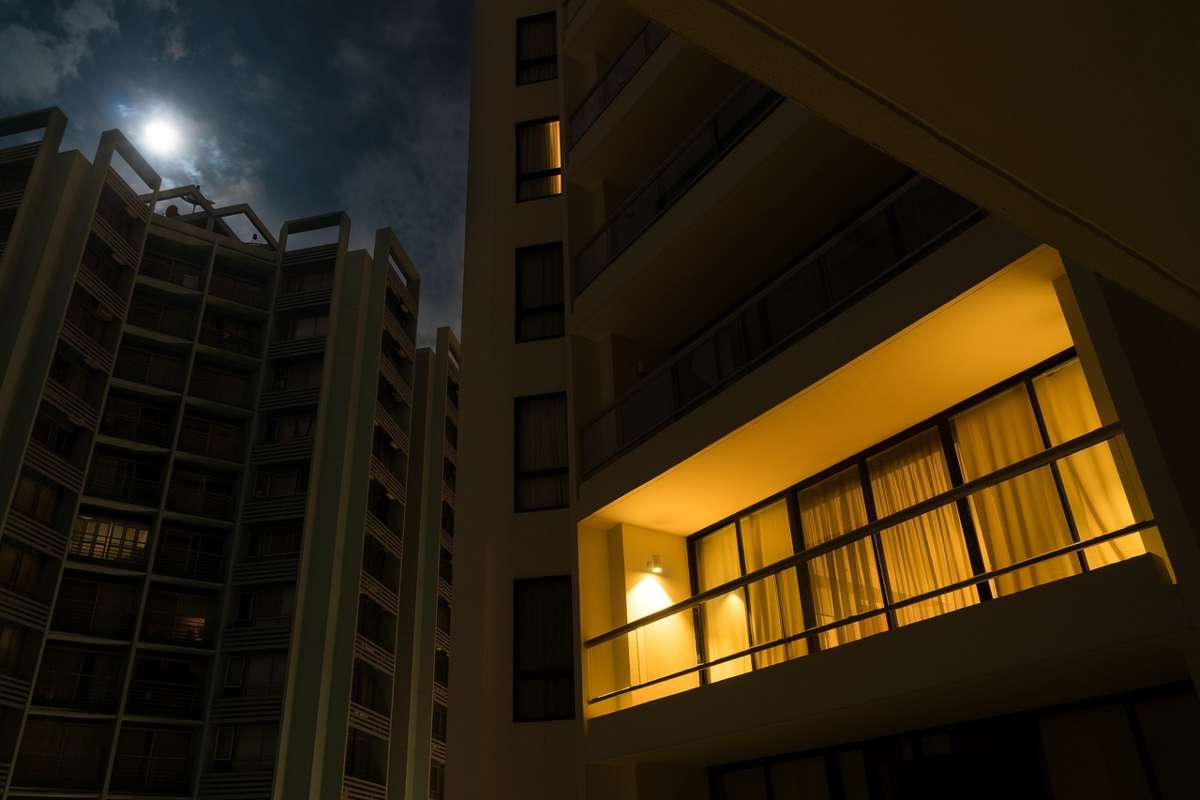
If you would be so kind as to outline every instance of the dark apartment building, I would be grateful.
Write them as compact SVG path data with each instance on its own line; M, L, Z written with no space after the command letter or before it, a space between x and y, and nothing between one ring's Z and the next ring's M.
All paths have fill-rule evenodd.
M0 672L0 791L5 799L58 797L333 798L376 800L398 796L389 776L394 699L409 690L397 683L411 644L399 636L414 392L419 276L390 229L376 232L373 251L349 250L350 220L342 213L289 221L273 236L247 205L215 207L195 185L163 190L159 178L117 130L104 133L94 161L59 149L67 119L53 109L0 121L0 298Z
M454 696L445 797L734 800L935 798L1189 798L1196 795L1200 726L1200 496L1197 487L1200 329L1194 87L1194 11L1167 19L1145 7L1017 3L1003 10L971 4L826 4L769 0L478 0L476 4L464 280L462 450L455 537Z

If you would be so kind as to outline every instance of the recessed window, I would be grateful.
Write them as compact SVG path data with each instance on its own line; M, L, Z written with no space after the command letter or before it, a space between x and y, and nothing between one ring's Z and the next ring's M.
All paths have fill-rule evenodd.
M517 149L517 201L532 200L562 194L562 158L559 119L553 118L519 124L516 129Z
M517 19L516 84L522 85L558 78L556 16L553 12Z
M522 342L564 336L564 298L562 248L561 241L553 243L517 249L515 263L516 285L516 342Z
M556 394L517 398L515 405L515 488L514 508L518 512L565 508L568 504L568 461L566 395Z
M514 722L522 722L573 719L575 714L571 580L568 575L514 581Z

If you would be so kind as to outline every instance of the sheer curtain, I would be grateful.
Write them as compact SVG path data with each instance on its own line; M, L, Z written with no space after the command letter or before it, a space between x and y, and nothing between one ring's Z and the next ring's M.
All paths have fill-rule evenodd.
M516 485L516 510L521 511L565 507L568 502L567 472L568 464L568 444L565 394L517 398L515 436L517 468Z
M871 540L863 539L811 560L807 565L813 600L816 623L820 625L832 623L850 616L882 608L883 598ZM868 520L857 468L853 467L798 493L801 526L805 547L810 548L865 525ZM842 626L819 635L820 646L826 649L886 630L886 618L881 614L876 617Z
M562 193L560 122L555 119L543 122L527 123L518 127L518 181L519 199L531 199Z
M1070 533L1050 468L1044 467L971 495L969 502L987 569L999 568L1071 543ZM1021 384L960 413L952 419L956 449L965 481L974 480L1043 450L1043 443L1025 385ZM991 583L998 595L1008 594L1075 574L1080 571L1079 560L1070 554L998 577Z
M745 595L740 588L702 604L706 655L709 660L741 651L749 647ZM696 540L698 591L704 591L741 576L736 529L732 524ZM751 661L748 655L721 664L708 670L709 680L714 682L750 671Z
M1058 461L1067 499L1080 536L1084 540L1125 527L1136 521L1131 505L1115 461L1111 442L1104 442ZM1069 441L1102 425L1078 358L1034 379L1034 386L1052 445ZM1141 533L1131 535L1089 548L1085 554L1089 567L1103 566L1144 553L1145 549Z
M801 632L804 626L798 580L794 569L788 569L748 586L752 638L755 644L766 642ZM747 571L753 572L794 554L786 501L782 500L741 518L739 522ZM802 639L755 654L755 666L762 667L807 654L807 645Z
M965 579L972 574L963 533L955 505L949 504L880 532L892 599L901 600ZM869 460L868 464L878 517L882 518L949 490L951 485L938 431L931 428ZM978 596L973 587L954 591L896 610L898 624L909 624L976 603Z

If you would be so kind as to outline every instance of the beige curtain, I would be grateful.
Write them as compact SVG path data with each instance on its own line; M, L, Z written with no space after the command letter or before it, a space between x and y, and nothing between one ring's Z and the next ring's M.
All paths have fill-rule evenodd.
M804 626L799 587L795 570L788 569L748 586L752 640L756 645L801 632ZM794 554L786 501L782 500L741 518L739 522L747 571L753 572ZM762 667L807 654L807 646L802 639L782 646L759 652L754 657L756 667Z
M1081 538L1085 540L1133 524L1135 517L1113 455L1112 442L1104 442L1072 455L1058 462L1067 498ZM1102 425L1078 358L1034 379L1034 386L1052 445L1069 441ZM1145 548L1141 534L1132 534L1088 549L1085 553L1089 567L1103 566L1144 553Z
M813 598L815 620L818 625L829 624L854 615L882 608L883 598L871 540L863 539L808 561L807 567ZM868 521L857 469L851 468L798 493L801 526L805 547L810 548L865 525ZM826 649L886 630L886 618L881 614L877 617L830 630L819 635L820 646Z
M987 569L999 568L1071 543L1071 536L1050 468L1044 467L971 495L969 501L976 530ZM965 481L974 480L1043 450L1043 444L1025 384L1021 384L972 407L952 419L956 448ZM998 596L1008 594L1075 574L1080 571L1078 558L1070 554L998 577L991 583Z
M883 531L881 537L890 590L894 600L903 600L969 577L972 573L956 508L950 504ZM908 440L869 460L868 464L878 517L882 518L949 490L951 485L937 430L931 429ZM976 603L978 596L974 587L954 591L896 610L898 624L908 624Z
M747 618L744 591L737 589L703 604L704 633L707 658L711 660L747 649L750 645L747 627ZM741 571L735 527L731 524L699 539L696 544L698 588L702 592L741 576ZM726 662L708 670L709 680L713 682L751 671L751 658L747 656Z

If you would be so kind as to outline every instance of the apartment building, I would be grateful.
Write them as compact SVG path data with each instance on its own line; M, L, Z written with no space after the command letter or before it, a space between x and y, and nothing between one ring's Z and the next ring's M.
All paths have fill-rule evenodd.
M0 240L0 294L5 298L0 391L0 780L4 797L386 798L396 665L408 656L397 640L419 277L390 229L377 231L372 252L350 249L350 220L343 212L286 222L275 237L247 205L214 206L196 185L162 189L159 178L119 131L104 133L94 161L60 149L66 117L54 109L0 121Z
M507 0L476 3L465 274L461 487L453 648L457 714L450 717L447 798L596 798L1191 797L1199 726L1200 508L1195 494L1200 306L1193 226L1165 205L1190 199L1179 182L1197 175L1194 152L1179 137L1185 112L1167 68L1184 48L1156 61L1130 42L1162 25L1128 9L1130 40L1115 35L1105 20L1034 12L992 25L991 13L892 9L865 31L860 10L747 0L670 3L659 0ZM1097 93L1145 85L1136 109L1145 129L1100 124ZM1067 63L1092 65L1114 81L1094 81ZM1129 147L1149 131L1164 134L1151 147Z
M443 798L448 755L447 726L450 712L449 685L451 665L450 637L453 601L454 545L459 437L458 418L461 347L450 327L437 329L434 347L422 347L416 351L409 493L412 500L406 508L405 529L408 533L408 552L403 564L399 637L410 656L397 666L397 685L409 688L394 695L392 740L394 749L389 786L396 787L393 797Z

